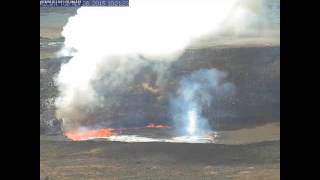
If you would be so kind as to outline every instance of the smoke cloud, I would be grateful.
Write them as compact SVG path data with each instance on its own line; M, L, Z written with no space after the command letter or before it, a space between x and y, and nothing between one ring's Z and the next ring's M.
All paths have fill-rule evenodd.
M179 133L191 135L199 135L207 132L211 130L208 124L208 120L203 116L203 110L206 108L210 108L211 104L217 102L222 99L232 96L235 92L235 88L234 84L226 81L227 73L220 71L216 69L202 69L192 73L192 74L187 77L182 78L179 84L179 87L176 93L173 97L170 103L171 116L174 121L175 125L180 132Z
M64 46L59 55L72 57L67 63L63 64L56 80L59 91L59 95L55 102L57 119L62 119L64 128L72 128L101 120L103 121L111 107L117 106L119 99L123 93L131 93L135 86L141 85L147 90L151 91L155 94L161 94L161 88L167 82L168 68L171 62L177 59L192 42L205 36L216 36L226 33L242 34L262 23L267 24L265 19L261 19L263 12L263 1L245 0L174 0L167 1L158 0L130 0L130 7L111 8L107 7L82 7L78 9L77 14L69 19L63 30L62 34L65 38ZM188 108L195 110L189 116L201 116L201 105L209 103L204 98L213 98L209 94L209 90L221 91L229 88L230 84L218 85L225 74L215 70L197 72L191 76L192 82L182 81L182 86L187 86L188 83L194 84L199 75L208 73L213 79L204 79L207 83L219 83L212 87L203 87L199 84L200 89L206 91L198 100L191 101ZM146 75L142 74L148 68L155 76L155 83L151 86L151 82L146 82ZM182 101L190 101L185 97L187 92L180 90ZM188 92L195 96L194 92Z

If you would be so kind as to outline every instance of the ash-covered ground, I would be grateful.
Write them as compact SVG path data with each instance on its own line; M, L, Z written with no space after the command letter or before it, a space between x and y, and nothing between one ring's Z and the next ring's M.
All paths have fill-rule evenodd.
M190 47L170 68L171 81L165 90L169 93L177 87L179 77L202 68L216 68L229 73L228 80L234 83L237 88L237 95L232 102L215 106L205 113L213 130L219 134L215 143L196 144L155 142L136 143L113 142L102 140L96 140L75 142L67 139L62 135L60 121L56 119L55 113L54 100L58 92L53 79L59 71L62 63L67 62L71 57L63 57L57 58L55 54L63 45L63 39L60 35L63 25L67 22L67 18L75 13L75 9L63 9L57 10L41 9L40 60L40 179L47 179L188 179L273 179L280 179L280 48L278 39L260 38L225 39L218 43L213 40L199 46ZM120 99L119 104L114 108L105 112L105 117L108 122L113 122L112 127L142 127L149 123L164 123L171 126L172 122L167 113L167 99L162 97L151 87L145 88L143 84L137 84L130 93ZM132 131L127 133L158 137L169 134L171 130L163 129Z
M40 151L40 175L41 179L125 179L222 179L235 179L246 180L267 179L273 180L280 179L280 160L279 141L259 142L259 143L236 145L210 144L190 144L168 143L126 143L85 141L81 142L55 141L41 141Z

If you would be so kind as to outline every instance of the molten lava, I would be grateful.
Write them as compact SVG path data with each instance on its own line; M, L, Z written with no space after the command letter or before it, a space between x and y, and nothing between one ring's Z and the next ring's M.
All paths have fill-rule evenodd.
M65 136L74 141L85 140L91 138L104 138L113 135L113 130L115 129L109 128L100 128L102 129L90 130L78 130L80 129L75 130L71 130L64 133L65 135Z
M105 138L114 135L121 134L122 129L123 130L138 129L143 129L140 127L136 128L121 128L117 129L109 128L103 128L92 130L75 129L67 131L64 134L66 137L74 141L84 140L100 138ZM170 127L166 125L160 124L148 123L144 128L158 129L163 128L170 128Z
M158 124L150 123L146 125L145 128L169 128L169 126L160 124Z

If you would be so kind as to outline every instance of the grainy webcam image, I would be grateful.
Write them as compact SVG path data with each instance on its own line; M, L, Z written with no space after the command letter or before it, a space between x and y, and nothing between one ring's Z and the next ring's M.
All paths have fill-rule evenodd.
M280 0L130 0L129 5L120 7L102 6L56 7L40 7L40 179L45 180L132 180L194 180L203 179L230 180L280 180Z

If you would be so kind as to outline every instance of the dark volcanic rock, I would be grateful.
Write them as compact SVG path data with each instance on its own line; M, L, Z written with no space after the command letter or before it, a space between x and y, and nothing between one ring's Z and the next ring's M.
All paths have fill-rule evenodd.
M209 49L198 49L186 51L182 57L173 66L173 70L177 79L193 71L204 68L215 68L227 72L229 76L227 79L236 85L236 96L227 102L219 102L219 104L213 105L206 113L211 123L214 123L216 128L230 128L234 125L235 127L256 125L256 123L261 123L273 121L279 121L280 117L280 46L262 46L260 47L240 47Z

